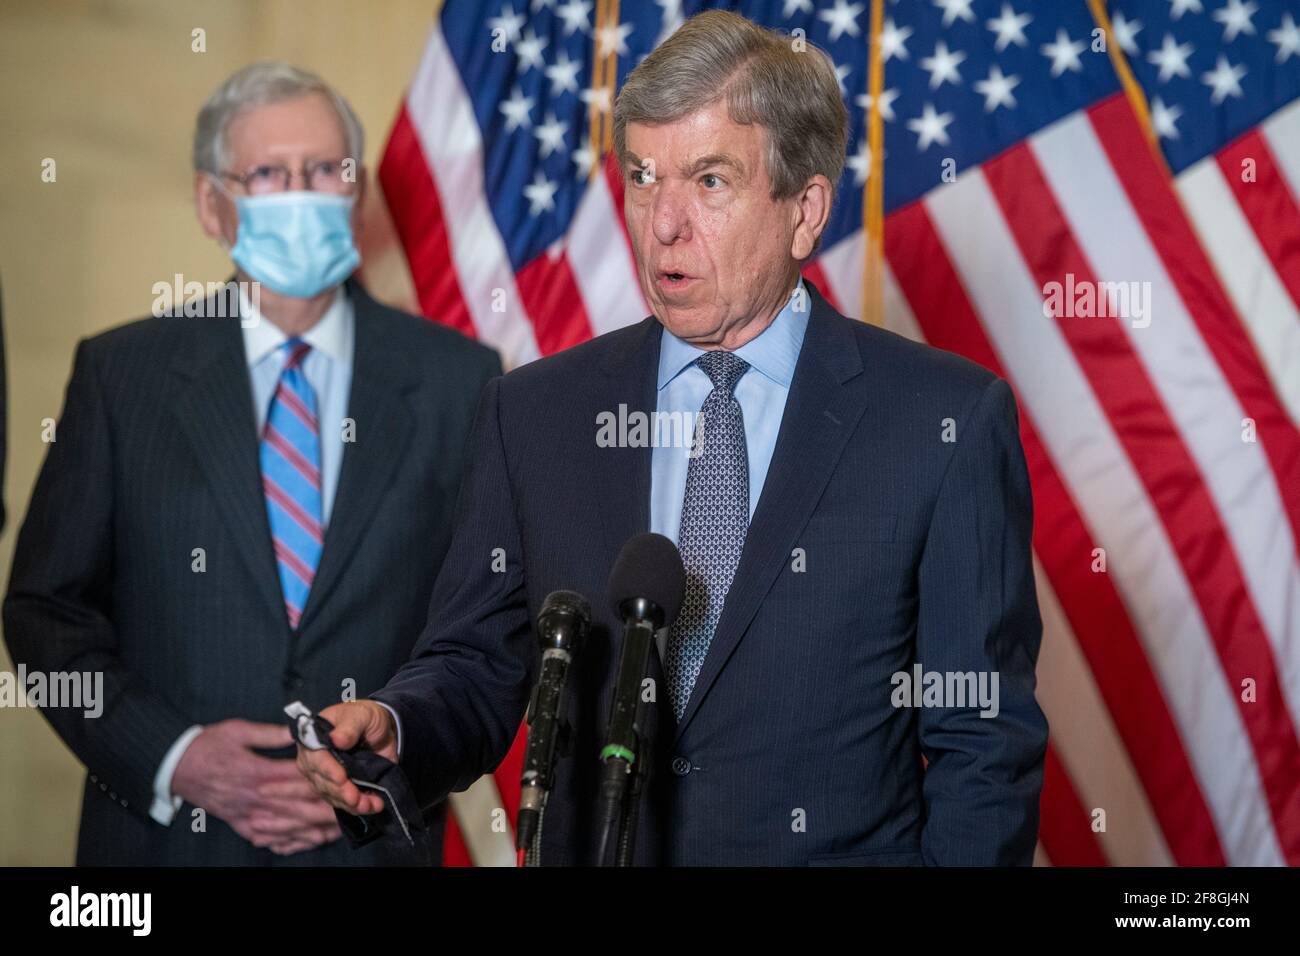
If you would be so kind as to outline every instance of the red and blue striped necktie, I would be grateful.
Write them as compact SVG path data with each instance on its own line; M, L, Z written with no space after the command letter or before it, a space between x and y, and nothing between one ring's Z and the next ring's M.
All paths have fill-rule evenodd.
M285 606L290 625L296 630L322 553L323 536L319 422L316 397L301 365L312 346L294 338L284 344L288 355L269 409L261 442L260 459L264 491Z

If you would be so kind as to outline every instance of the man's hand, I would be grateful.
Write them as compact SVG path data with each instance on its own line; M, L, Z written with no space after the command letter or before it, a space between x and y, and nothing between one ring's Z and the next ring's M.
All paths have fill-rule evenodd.
M396 731L391 713L379 704L365 700L332 705L318 714L334 725L330 740L339 751L350 750L359 743L394 763L398 762ZM375 793L363 792L348 779L344 769L327 750L309 750L299 745L297 763L301 773L320 796L332 806L355 815L376 814L384 808L383 799Z
M253 845L284 855L311 849L339 838L341 833L332 810L299 775L294 763L286 759L271 759L254 754L252 748L275 749L292 743L294 738L286 726L231 719L208 726L189 744L171 780L173 793L219 817Z

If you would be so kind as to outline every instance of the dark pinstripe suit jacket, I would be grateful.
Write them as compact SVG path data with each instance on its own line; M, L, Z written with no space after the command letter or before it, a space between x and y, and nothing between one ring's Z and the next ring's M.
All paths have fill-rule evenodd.
M662 690L649 716L654 772L638 833L638 860L677 864L1025 864L1033 859L1047 725L1034 696L1034 671L1041 631L1030 558L1032 509L1014 399L1006 383L968 361L839 315L812 289L813 307L772 461L721 619L680 726ZM403 764L425 799L465 786L507 752L540 658L528 624L550 590L575 589L593 600L593 632L571 679L575 751L562 761L544 825L543 863L588 863L595 857L592 815L597 763L622 637L603 594L609 568L626 538L649 529L651 448L598 448L596 415L620 408L653 412L661 325L649 319L494 379L485 392L472 440L471 463L448 558L436 585L430 620L412 658L375 697L397 709L403 724ZM895 708L891 677L918 662L926 671L999 672L1000 714L982 719L975 708ZM494 574L490 550L504 548L508 570ZM944 442L945 418L953 420L957 441ZM650 673L663 686L657 654Z
M501 372L496 353L446 328L379 305L355 282L348 285L355 312L355 353L348 415L356 422L355 442L346 444L337 493L318 571L298 632L290 631L282 602L261 486L251 389L238 318L167 317L136 322L90 338L79 345L64 411L18 540L3 620L12 657L35 671L104 671L104 714L85 720L80 711L47 709L46 718L87 768L77 862L85 864L201 864L234 865L374 862L385 858L376 847L354 852L343 842L285 859L253 847L210 814L205 833L192 833L190 805L166 829L149 819L153 778L166 750L188 726L234 717L283 724L283 704L297 698L317 709L339 700L348 685L361 697L381 686L408 654L426 619L430 590L446 549L475 403L485 381ZM192 571L196 548L203 548L206 571Z

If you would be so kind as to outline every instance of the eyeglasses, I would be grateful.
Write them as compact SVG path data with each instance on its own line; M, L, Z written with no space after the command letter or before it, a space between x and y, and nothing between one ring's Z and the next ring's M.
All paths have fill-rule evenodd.
M241 174L222 172L221 176L239 183L251 196L287 191L295 177L300 178L310 190L345 195L351 192L355 186L355 179L344 179L344 160L326 160L307 164L299 170L293 170L283 165L259 165Z

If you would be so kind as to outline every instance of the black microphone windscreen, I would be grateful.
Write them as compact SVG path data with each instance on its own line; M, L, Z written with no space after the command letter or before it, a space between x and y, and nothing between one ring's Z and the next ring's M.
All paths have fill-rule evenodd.
M562 610L569 611L577 616L585 623L590 623L590 609L589 604L583 596L577 592L565 590L557 590L548 594L539 613L539 619L551 611Z
M620 607L626 600L645 599L660 607L664 614L663 627L671 626L679 612L683 598L685 585L685 572L680 554L675 544L667 537L654 533L644 533L631 538L624 544L611 571L607 592L615 611L621 614Z

